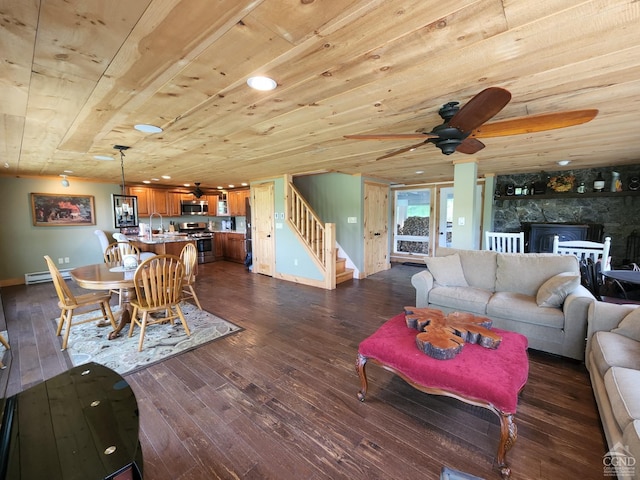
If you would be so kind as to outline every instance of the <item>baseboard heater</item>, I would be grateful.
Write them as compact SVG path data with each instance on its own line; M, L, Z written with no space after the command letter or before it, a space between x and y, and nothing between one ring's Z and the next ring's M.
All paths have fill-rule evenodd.
M27 285L48 282L52 282L52 277L50 271L44 271L40 272L36 272L30 273L25 274L25 284ZM70 272L71 268L67 269L61 269L59 270L61 274L64 279L71 279Z

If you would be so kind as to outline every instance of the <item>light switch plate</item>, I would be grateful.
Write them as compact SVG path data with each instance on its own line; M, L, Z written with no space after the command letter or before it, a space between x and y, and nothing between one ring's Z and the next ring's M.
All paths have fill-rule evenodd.
M357 217L348 217L347 220L348 223L352 223L353 224L357 223Z

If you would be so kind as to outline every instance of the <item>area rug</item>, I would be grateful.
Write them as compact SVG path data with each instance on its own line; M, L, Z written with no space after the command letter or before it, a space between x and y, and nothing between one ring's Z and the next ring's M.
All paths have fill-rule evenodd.
M183 302L181 306L192 336L187 336L180 322L149 325L146 330L142 352L138 351L140 327L136 327L132 338L128 337L128 326L121 332L119 337L113 340L108 340L108 335L112 330L111 326L99 327L93 322L72 326L66 353L74 366L90 362L102 364L121 374L130 373L205 344L242 330L242 328L206 311L202 311L190 303ZM111 307L115 315L119 311L119 307ZM81 320L83 315L76 315L73 320ZM90 312L85 315L95 316L95 312Z

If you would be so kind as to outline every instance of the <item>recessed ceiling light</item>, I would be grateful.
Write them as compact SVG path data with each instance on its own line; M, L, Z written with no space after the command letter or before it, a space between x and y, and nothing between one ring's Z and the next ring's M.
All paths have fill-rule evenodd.
M249 184L245 182L244 182L240 184L243 186L247 186Z
M184 187L190 187L190 184L188 183L183 184Z
M142 183L149 184L152 182L149 180L143 180Z
M166 175L162 175L162 178L165 179L171 179L171 176Z
M154 134L155 133L160 133L164 130L162 128L154 125L146 124L138 124L133 127L137 130L144 133Z
M8 169L9 167L10 169L10 166L8 162L5 162L4 164L4 168Z
M235 185L233 184L229 184L228 187L231 188L235 188Z
M425 172L421 170L414 172L417 174L421 174Z
M568 165L571 161L569 160L562 160L557 162L559 166L564 166Z
M223 189L223 188L224 187L220 186L215 187L220 190Z
M251 77L247 79L247 83L250 87L254 89L263 91L267 91L275 89L277 85L276 81L268 77L262 76L254 76L256 77Z
M74 172L71 170L64 170L65 175L66 174L70 174Z
M94 159L104 161L113 161L114 159L114 157L105 155L96 155L95 154Z
M157 178L152 178L151 180L155 182L161 181Z

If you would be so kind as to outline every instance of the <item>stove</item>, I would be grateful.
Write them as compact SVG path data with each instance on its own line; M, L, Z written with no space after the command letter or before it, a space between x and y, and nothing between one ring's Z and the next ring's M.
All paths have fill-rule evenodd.
M185 222L179 224L179 231L182 233L188 233L189 238L196 240L196 245L198 253L198 264L209 263L215 261L214 240L213 239L214 233L207 230L207 224L203 222Z

